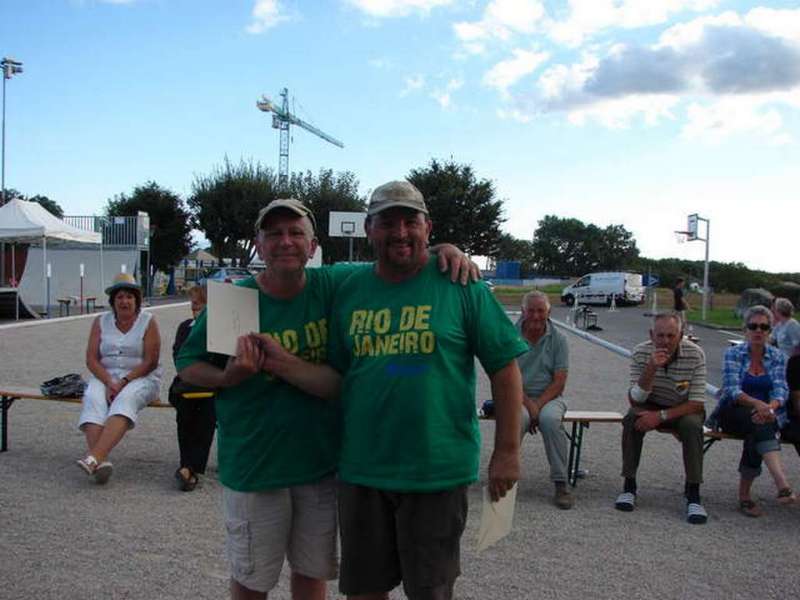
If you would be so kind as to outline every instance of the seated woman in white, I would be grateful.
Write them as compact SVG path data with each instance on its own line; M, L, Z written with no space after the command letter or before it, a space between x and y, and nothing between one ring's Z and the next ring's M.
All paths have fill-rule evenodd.
M113 285L106 289L111 310L97 317L92 326L86 354L86 363L91 375L83 399L83 406L78 427L85 433L88 449L88 455L77 461L78 465L99 483L106 483L114 469L108 458L111 451L121 440L127 431L135 426L137 415L147 404L158 396L160 384L161 370L159 366L160 336L155 319L151 313L141 311L142 297L141 288L130 274L121 273L115 277Z

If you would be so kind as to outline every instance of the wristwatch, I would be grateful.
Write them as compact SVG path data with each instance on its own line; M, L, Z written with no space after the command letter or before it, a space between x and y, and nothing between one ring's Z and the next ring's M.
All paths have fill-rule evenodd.
M663 409L659 411L659 415L662 423L663 422L664 422L669 419L668 418L667 411Z

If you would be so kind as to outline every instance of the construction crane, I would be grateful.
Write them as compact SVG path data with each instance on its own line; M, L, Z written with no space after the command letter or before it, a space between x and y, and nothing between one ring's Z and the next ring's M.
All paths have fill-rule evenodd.
M280 107L264 95L256 104L258 109L264 112L273 112L272 127L280 130L279 167L279 188L282 192L288 189L289 173L288 169L289 153L289 133L290 125L296 125L314 134L333 145L343 148L343 143L310 124L300 119L289 110L288 89L284 87L280 94L282 99Z

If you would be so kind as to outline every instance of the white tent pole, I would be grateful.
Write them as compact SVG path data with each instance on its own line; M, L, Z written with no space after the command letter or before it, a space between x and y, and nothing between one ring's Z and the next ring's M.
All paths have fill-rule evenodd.
M15 255L16 241L12 243L11 259L12 263L12 278L15 284L15 318L18 322L19 318L19 282L16 281L16 277L15 262L16 264Z
M49 310L47 294L46 288L47 290L46 255L46 236L43 236L42 240L43 246L43 291L44 295L43 310L49 313Z

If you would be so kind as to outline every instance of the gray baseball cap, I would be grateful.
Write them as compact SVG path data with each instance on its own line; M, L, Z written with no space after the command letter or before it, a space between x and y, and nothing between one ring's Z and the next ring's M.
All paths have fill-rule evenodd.
M279 209L287 209L302 217L308 217L311 222L314 229L316 232L316 224L314 216L310 209L299 200L294 198L286 198L282 199L277 199L271 202L259 211L255 224L255 231L257 235L262 225L263 221L270 212Z
M422 194L415 186L407 181L392 181L376 188L371 195L367 213L371 216L390 208L399 207L403 207L413 209L428 215L429 213Z

